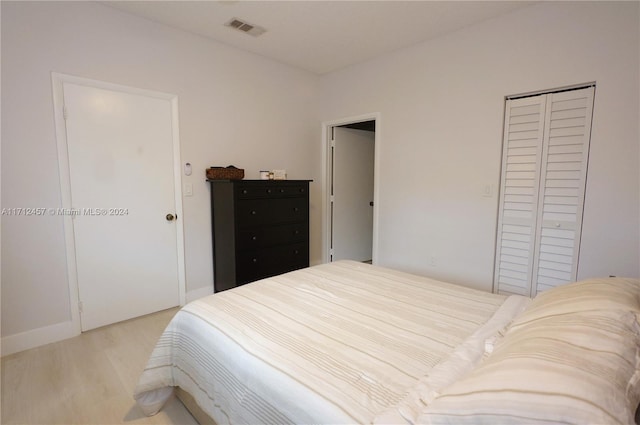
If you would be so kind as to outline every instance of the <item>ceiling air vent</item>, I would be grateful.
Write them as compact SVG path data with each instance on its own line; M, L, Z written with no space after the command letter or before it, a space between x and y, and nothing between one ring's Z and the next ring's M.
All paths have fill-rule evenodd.
M266 31L264 28L251 24L236 18L233 18L224 25L238 30L256 37L262 34Z

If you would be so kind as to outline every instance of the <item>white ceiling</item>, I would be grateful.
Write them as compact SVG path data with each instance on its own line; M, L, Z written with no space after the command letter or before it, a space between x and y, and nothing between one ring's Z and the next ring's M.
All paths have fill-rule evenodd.
M320 75L371 59L377 56L445 34L530 4L530 1L400 1L396 0L378 1L264 1L106 1L102 4L161 23L210 38L234 47L255 53ZM254 37L223 25L232 18L237 18L267 30L262 36Z

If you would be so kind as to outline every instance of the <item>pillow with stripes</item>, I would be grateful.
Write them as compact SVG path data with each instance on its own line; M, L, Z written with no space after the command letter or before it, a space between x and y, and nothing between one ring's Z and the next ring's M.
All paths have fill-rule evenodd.
M586 298L577 297L572 308L570 298L559 304L549 295L535 299L525 311L515 320L489 357L473 371L441 392L422 412L416 422L428 424L547 424L551 423L582 424L590 423L607 424L616 423L625 424L634 423L634 414L640 400L640 327L637 321L637 312L628 307L635 301L614 294L612 299L598 304L590 295ZM604 293L609 284L594 291ZM567 291L559 291L564 298Z

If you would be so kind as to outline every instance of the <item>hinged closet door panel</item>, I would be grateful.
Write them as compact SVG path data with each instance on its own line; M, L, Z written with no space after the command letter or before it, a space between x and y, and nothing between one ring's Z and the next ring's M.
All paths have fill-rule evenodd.
M589 147L592 115L594 87L584 89L548 94L547 125L544 133L540 190L540 199L538 212L536 249L532 296L543 290L576 280Z
M538 191L540 176L546 95L531 97L506 101L500 201L494 286L494 290L500 293L530 295L538 202Z

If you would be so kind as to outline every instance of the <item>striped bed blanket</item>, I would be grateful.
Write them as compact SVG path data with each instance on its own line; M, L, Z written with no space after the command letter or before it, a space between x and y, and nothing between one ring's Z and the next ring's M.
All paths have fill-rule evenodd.
M489 332L502 328L512 319L521 304L516 302L500 310L508 297L479 291L375 266L349 261L341 261L296 271L249 284L192 302L178 312L161 337L136 388L135 397L148 415L157 412L170 395L172 387L178 386L192 395L200 407L219 424L232 423L370 423L379 415L400 403L410 408L411 389L436 366L444 364L463 343L483 328L498 311L502 313ZM484 338L477 338L476 349L484 351ZM452 363L452 374L465 368ZM524 302L524 297L512 297Z
M571 284L544 292L533 300L516 295L508 296L488 293L380 267L349 261L340 261L283 274L209 296L188 304L176 314L159 340L133 394L146 415L158 412L177 386L191 395L197 406L218 424L301 424L532 423L629 423L640 398L640 281L612 279Z

